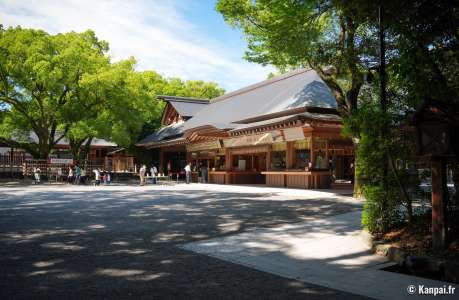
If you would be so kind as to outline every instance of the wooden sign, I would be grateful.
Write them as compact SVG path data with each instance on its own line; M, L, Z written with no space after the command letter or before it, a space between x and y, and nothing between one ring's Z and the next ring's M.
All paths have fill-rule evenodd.
M284 140L281 131L275 131L271 132L261 134L243 136L241 137L237 137L224 140L224 147L229 148L235 147L250 146L255 146L260 145L271 144L275 142L283 142Z
M294 127L292 128L287 128L283 130L285 141L291 141L302 140L305 138L303 128L301 127Z
M202 142L200 143L190 144L186 145L187 151L191 152L198 151L206 150L217 149L221 148L221 145L219 140L215 140L215 141Z
M73 164L73 159L69 159L55 158L50 158L49 161L50 164L64 164L69 165Z

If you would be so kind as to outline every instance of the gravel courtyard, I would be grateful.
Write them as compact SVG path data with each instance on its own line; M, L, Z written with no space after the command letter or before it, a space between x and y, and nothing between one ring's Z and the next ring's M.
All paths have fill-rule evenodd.
M99 186L54 186L0 187L0 299L247 299L362 299L362 297L322 287L287 279L178 248L183 243L238 233L257 227L269 227L283 224L317 219L360 209L361 205L347 197L331 193L252 187L184 184L173 186Z

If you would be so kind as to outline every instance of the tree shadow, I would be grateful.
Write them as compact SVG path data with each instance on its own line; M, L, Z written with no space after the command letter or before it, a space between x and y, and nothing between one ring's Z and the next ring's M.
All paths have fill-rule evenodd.
M125 190L121 188L65 190L47 187L27 192L19 189L7 191L3 190L0 202L0 263L3 269L0 275L0 295L2 299L49 298L124 298L128 297L145 298L217 298L222 299L247 298L303 298L305 294L319 298L324 295L329 299L342 297L342 293L312 285L295 283L290 280L181 249L177 245L184 243L256 230L261 227L274 228L281 224L290 224L358 210L361 204L340 202L326 196L314 199L305 199L293 196L284 196L280 193L251 193L181 188ZM336 234L346 234L344 230Z

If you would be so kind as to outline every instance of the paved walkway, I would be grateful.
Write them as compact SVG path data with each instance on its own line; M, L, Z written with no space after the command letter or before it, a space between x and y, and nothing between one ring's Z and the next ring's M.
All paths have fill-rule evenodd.
M179 248L181 244L248 232L257 228L276 228L283 225L323 219L329 216L360 210L361 203L351 198L332 193L251 187L185 184L174 186L56 186L0 187L0 299L210 299L366 299L365 297L272 274Z
M289 225L282 225L275 228L253 229L247 232L225 237L190 243L183 245L183 249L190 250L266 272L301 281L378 299L426 299L426 295L410 295L407 291L408 286L442 287L446 283L379 270L383 267L389 265L384 257L371 254L367 244L361 235L360 226L360 212L356 211L326 218ZM459 288L456 287L456 295L444 297L459 299Z

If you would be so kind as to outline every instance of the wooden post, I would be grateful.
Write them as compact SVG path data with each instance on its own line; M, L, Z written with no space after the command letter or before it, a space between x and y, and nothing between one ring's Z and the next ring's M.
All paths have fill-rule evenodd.
M164 161L164 153L162 148L159 148L159 167L158 172L162 174L164 174L164 165L163 167Z
M13 165L14 153L14 149L15 148L11 147L10 152L10 174L11 178L15 177L13 175Z
M233 157L231 152L229 149L225 149L225 168L227 173L225 175L225 184L231 184L231 178L229 173L228 172L232 171L233 159Z
M446 235L445 218L443 201L444 201L444 175L446 173L445 162L440 159L435 159L431 161L431 165L432 191L432 246L435 251L440 251L444 249L446 245Z
M311 140L310 149L310 157L311 155L310 159L313 170L315 167L315 163L314 146L314 138L311 134L311 137L310 142Z
M266 156L266 170L269 171L271 170L272 151L272 147L270 145L269 147L266 153L267 153Z

